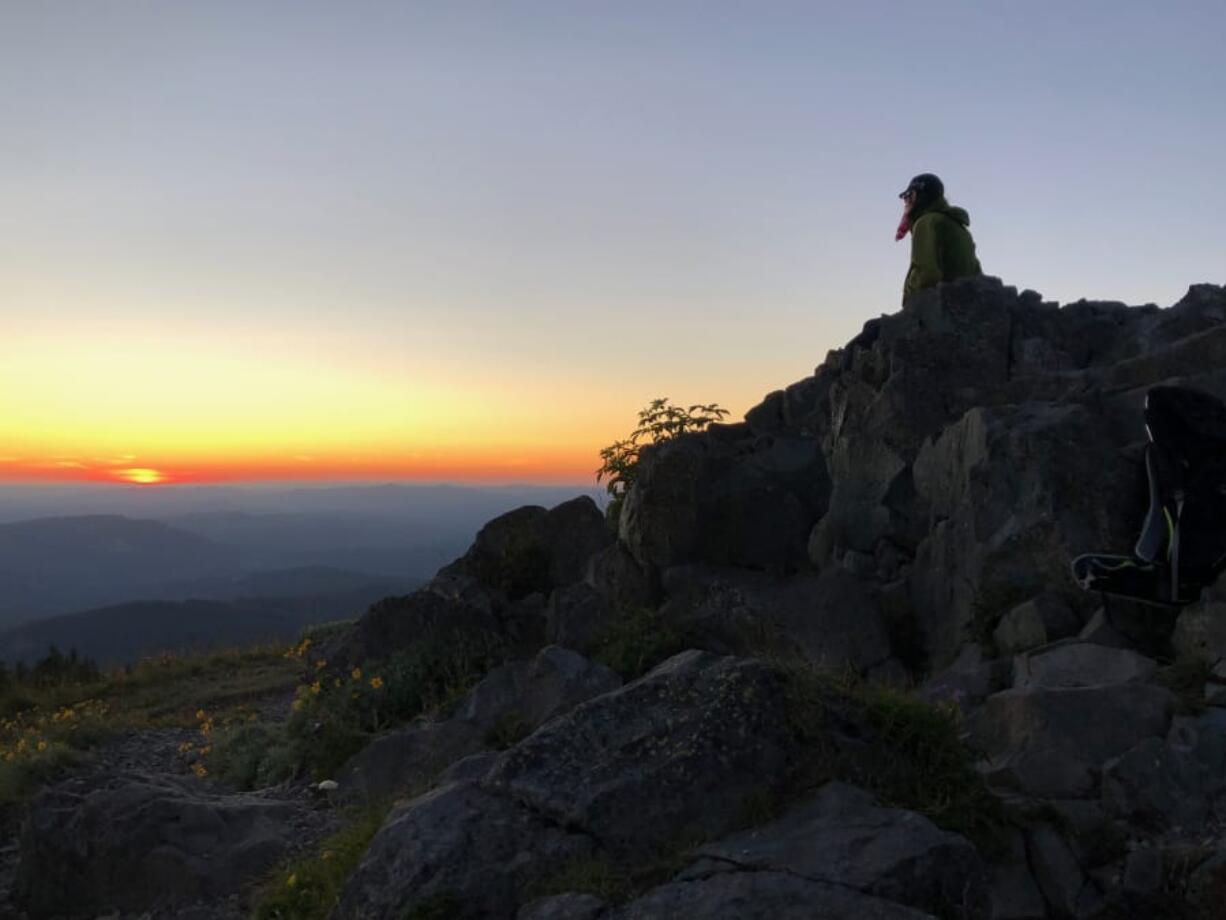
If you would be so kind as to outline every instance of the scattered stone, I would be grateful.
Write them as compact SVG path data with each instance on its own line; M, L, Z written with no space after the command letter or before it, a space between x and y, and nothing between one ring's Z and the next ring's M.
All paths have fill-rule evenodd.
M1026 853L1025 838L1020 831L1010 830L1002 846L1003 853L993 861L990 871L988 885L991 908L988 916L993 920L1047 920L1047 905L1030 869Z
M1207 815L1208 807L1202 766L1189 753L1168 746L1162 738L1144 738L1132 749L1104 764L1102 778L1102 796L1104 805L1113 815L1149 826L1192 826L1200 824Z
M1148 682L1157 671L1157 662L1130 650L1110 647L1092 643L1071 640L1047 646L1016 657L1014 667L1014 687L1072 688Z

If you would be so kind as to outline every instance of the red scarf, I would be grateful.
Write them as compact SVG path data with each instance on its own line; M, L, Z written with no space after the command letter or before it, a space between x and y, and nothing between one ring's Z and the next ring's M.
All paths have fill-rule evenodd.
M896 231L895 241L901 241L907 234L910 230L910 208L905 201L904 206L903 214Z

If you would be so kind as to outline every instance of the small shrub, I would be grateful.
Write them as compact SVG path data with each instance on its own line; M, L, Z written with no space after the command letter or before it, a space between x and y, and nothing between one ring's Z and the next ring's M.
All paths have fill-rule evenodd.
M716 404L697 404L684 408L672 405L666 398L658 398L651 401L638 415L638 425L626 439L617 441L599 451L603 465L596 471L597 482L607 479L607 491L611 498L605 512L611 526L616 527L625 496L637 478L640 453L644 446L672 439L689 432L700 431L727 416L728 412Z
M336 905L345 883L364 855L387 814L387 808L376 808L359 814L337 833L325 839L313 856L298 860L279 870L276 882L270 885L256 904L253 915L256 920L321 920L329 915Z
M503 715L486 734L484 741L489 748L496 750L503 750L512 747L527 736L530 732L530 727L519 712L511 712Z
M531 900L571 892L580 892L593 895L611 903L621 903L635 894L636 890L630 872L606 859L586 857L568 863L555 873L539 879L529 887L525 898Z
M241 789L253 789L275 784L294 777L297 769L297 757L283 727L256 722L221 728L207 746L204 762L209 773L226 783Z
M644 607L626 607L597 638L593 657L616 672L626 681L639 677L661 662L685 649L684 637L656 610Z

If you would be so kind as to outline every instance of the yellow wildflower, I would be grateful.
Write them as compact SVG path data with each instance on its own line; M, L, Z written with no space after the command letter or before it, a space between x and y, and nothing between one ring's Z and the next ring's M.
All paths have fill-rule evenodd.
M183 754L189 752L193 749L193 743L190 741L183 741L178 746L178 753Z
M315 663L316 670L321 670L326 667L327 663L325 659L318 659Z
M384 683L380 676L376 676L370 679L369 683L372 689L377 690L381 689L383 687Z
M297 883L297 877L296 873L291 873L288 877L286 881L286 887L291 889L295 887Z
M310 691L313 695L317 695L321 692L322 688L320 681L317 680L310 685Z
M37 746L37 751L42 752L46 750L48 746L46 741L39 739Z
M198 754L203 757L208 755L211 751L211 745L207 745L199 748Z
M294 700L291 705L291 710L297 712L303 709L305 704L303 699L298 698Z
M334 678L333 684L334 688L339 688L341 685L341 680L338 676L338 678Z
M207 717L206 712L202 709L198 709L195 714L197 721L205 721Z
M206 767L201 762L196 762L191 766L192 771L197 777L202 778L206 776L208 772Z
M360 667L356 667L351 671L351 676L354 681L359 681L362 677L362 672Z

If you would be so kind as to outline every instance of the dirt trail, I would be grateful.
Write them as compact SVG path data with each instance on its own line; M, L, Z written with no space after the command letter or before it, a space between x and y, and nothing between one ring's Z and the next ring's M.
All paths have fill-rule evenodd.
M114 777L128 774L174 776L196 783L212 792L235 791L211 778L198 778L192 775L191 758L179 752L184 743L200 744L201 736L197 729L181 727L130 730L114 735L92 750L80 764L51 784L49 788L73 785L98 777ZM311 791L305 780L257 791L253 794L296 805L298 818L293 819L300 850L309 850L340 825L340 816L334 812ZM20 835L25 806L0 809L0 920L35 920L12 902L12 890L20 857ZM116 911L100 913L95 920L242 920L251 914L243 892L235 892L226 899L164 911L127 914ZM253 708L262 718L274 721L284 717L292 697L280 693L252 701Z

